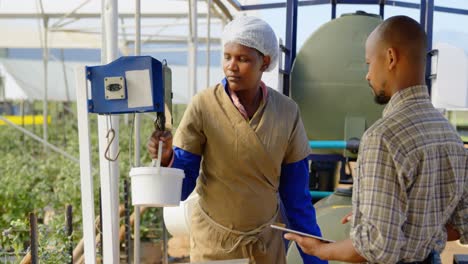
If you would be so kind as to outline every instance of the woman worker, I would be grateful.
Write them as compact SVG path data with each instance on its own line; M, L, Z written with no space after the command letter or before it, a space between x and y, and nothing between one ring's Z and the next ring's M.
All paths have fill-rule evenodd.
M284 213L291 228L321 236L308 188L309 175L307 160L310 150L298 107L294 101L268 87L261 81L262 73L273 69L277 63L278 53L277 37L271 27L261 19L243 16L232 21L225 28L222 35L224 52L223 67L225 77L220 83L197 94L187 108L173 140L170 132L154 131L148 143L148 150L152 158L157 158L158 140L163 142L161 165L184 169L185 173L182 191L182 201L196 188L200 200L193 210L191 226L191 261L201 261L249 258L251 263L268 264L285 263L285 249L281 232L270 228L270 224L281 221L279 197L284 205ZM304 263L326 263L314 257L301 253Z

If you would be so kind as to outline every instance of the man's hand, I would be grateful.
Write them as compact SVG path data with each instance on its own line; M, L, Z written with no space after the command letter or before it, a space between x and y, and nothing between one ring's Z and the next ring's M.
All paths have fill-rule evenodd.
M342 224L345 224L351 221L352 213L352 211L350 212L343 217L341 221Z
M147 149L149 154L152 159L157 159L158 157L158 153L159 141L163 141L163 146L161 158L161 165L165 167L168 166L172 158L173 152L172 147L172 143L173 137L171 132L169 131L154 131L148 141L147 145Z
M305 237L290 233L283 235L286 239L295 241L300 248L307 254L315 256L323 260L332 260L336 261L356 263L367 262L367 260L358 253L354 247L350 238L345 240L334 242L336 243L325 243L313 238Z
M449 224L446 224L447 238L448 241L454 241L460 239L460 234L457 229L454 228L453 225Z
M296 234L290 233L286 233L283 238L290 240L295 241L297 245L301 248L303 252L309 255L316 256L320 258L321 259L325 259L324 256L320 256L320 249L322 245L326 244L328 243L324 243L317 239L308 237L304 237Z

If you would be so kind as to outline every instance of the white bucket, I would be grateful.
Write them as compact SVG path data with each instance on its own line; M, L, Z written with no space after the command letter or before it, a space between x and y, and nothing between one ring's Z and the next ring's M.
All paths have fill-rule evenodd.
M183 177L184 179L184 170L173 168L160 167L159 175L156 167L137 167L130 170L131 183L132 203L134 205L138 205L154 207L173 206L178 206L180 201Z
M179 207L165 207L163 210L164 223L169 233L173 236L189 236L191 228L191 217L194 206L198 203L199 197L197 193L193 192L185 201L181 201Z

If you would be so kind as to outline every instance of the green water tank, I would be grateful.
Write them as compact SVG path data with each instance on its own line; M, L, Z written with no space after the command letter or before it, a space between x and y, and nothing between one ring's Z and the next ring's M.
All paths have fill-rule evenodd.
M323 25L310 36L299 51L291 71L291 97L298 103L307 134L310 140L348 140L352 138L360 139L365 129L378 119L381 115L383 108L374 102L372 92L365 78L367 71L365 60L365 42L369 34L381 21L380 17L362 12L344 15ZM317 153L338 154L343 150L325 150Z
M348 140L352 138L360 138L366 129L381 117L383 107L374 103L372 91L365 78L367 71L365 60L365 42L368 36L381 21L380 17L362 12L357 13L344 15L323 25L308 38L297 55L291 74L291 96L298 103L306 130L310 140ZM334 240L342 240L349 237L350 228L349 224L341 224L341 219L352 210L351 197L351 189L347 190L337 190L330 196L315 203L317 221L324 237ZM287 264L301 264L302 260L294 243L289 246L287 254ZM340 150L313 150L314 153L327 154L347 154ZM329 262L335 264L341 262Z

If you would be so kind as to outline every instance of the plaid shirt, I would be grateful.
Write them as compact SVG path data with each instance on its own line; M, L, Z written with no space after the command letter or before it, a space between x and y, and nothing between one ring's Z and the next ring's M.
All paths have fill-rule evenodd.
M388 263L420 261L426 258L432 250L441 252L445 246L446 237L445 223L452 223L461 233L461 243L468 243L468 171L467 152L458 134L441 113L432 106L426 86L414 86L402 90L393 95L383 113L383 117L375 123L367 130L362 139L358 157L357 174L354 179L353 194L353 214L351 224L351 239L356 250L371 263Z

